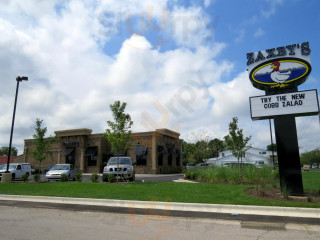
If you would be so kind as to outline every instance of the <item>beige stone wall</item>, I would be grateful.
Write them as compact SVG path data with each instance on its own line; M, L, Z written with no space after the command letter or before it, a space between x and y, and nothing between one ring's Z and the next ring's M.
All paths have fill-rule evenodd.
M110 146L102 134L91 134L91 129L76 129L74 130L56 131L56 133L59 137L51 148L51 155L47 157L47 159L41 163L41 169L51 166L58 163L66 163L66 155L60 154L66 147L70 147L68 143L76 143L74 146L75 167L81 172L88 173L102 173L104 165L111 156ZM180 173L182 170L182 160L180 157L180 164L176 166L176 156L172 156L172 166L168 166L168 155L163 155L163 166L158 166L158 146L163 146L166 153L167 151L166 143L175 144L174 149L178 149L181 151L181 146L182 140L178 138L180 134L174 132L166 129L160 129L152 132L134 133L132 135L130 148L126 154L132 158L133 162L137 161L134 151L135 145L143 145L147 146L147 158L146 165L137 165L135 168L137 173L147 174L166 173ZM39 168L39 162L35 161L30 155L30 151L34 149L32 139L25 140L24 154L15 159L15 162L29 162L35 170ZM98 147L96 166L88 166L88 158L84 156L85 152L88 147Z

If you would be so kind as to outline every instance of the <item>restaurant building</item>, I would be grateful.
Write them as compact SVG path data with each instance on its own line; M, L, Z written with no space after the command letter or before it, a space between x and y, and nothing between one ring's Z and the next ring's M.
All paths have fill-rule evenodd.
M41 164L42 169L58 163L68 163L72 164L77 168L79 172L86 173L101 173L108 160L113 154L107 141L104 137L102 133L96 134L92 134L92 129L79 129L55 131L58 138L51 146L51 154ZM181 156L182 148L182 140L179 138L180 134L168 129L156 129L155 131L134 133L131 134L130 149L124 154L131 157L133 162L136 163L135 169L136 173L145 174L156 174L181 173L182 169L182 160ZM33 139L25 139L24 154L16 158L14 162L29 162L35 168L39 168L39 162L35 160L31 157L30 152L34 148Z

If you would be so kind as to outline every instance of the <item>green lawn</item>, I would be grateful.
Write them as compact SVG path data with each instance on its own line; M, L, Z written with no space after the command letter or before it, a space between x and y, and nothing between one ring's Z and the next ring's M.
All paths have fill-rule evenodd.
M302 172L303 182L304 188L305 190L320 191L320 171L309 171L307 172Z
M268 201L254 198L249 196L244 193L245 189L252 187L251 185L227 185L221 184L195 183L185 183L163 182L154 183L150 182L137 182L125 184L120 184L77 182L61 182L35 183L0 183L0 194L27 195L55 196L68 197L93 198L153 201L179 202L196 203L229 204L252 205L278 206L301 207L308 207L319 208L320 204L312 203L303 203L272 201ZM302 174L306 185L304 189L309 189L320 190L312 185L317 185L320 189L320 172L307 172Z

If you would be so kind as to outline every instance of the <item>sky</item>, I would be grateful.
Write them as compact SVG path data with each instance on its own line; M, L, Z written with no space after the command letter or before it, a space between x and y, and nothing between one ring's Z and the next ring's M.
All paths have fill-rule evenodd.
M24 139L30 139L35 132L36 118L43 119L43 126L48 128L47 137L58 130L89 128L95 133L102 133L108 128L107 121L113 119L109 106L118 100L127 103L126 112L130 114L134 123L132 128L134 132L153 131L160 128L167 128L180 133L180 138L191 142L203 137L223 139L228 133L228 125L234 117L238 117L240 126L246 136L251 136L251 146L265 149L270 143L269 120L252 121L250 116L249 97L263 95L264 92L253 87L248 77L246 54L271 48L309 42L311 51L312 71L307 81L299 86L299 90L319 89L320 72L318 68L320 61L320 1L316 0L198 0L143 0L103 0L99 1L61 0L42 1L36 0L0 0L0 7L0 146L8 146L9 142L17 76L26 76L30 79L20 83L12 145L18 148L19 154L23 153ZM320 126L318 116L296 118L298 140L301 152L308 151L319 147Z

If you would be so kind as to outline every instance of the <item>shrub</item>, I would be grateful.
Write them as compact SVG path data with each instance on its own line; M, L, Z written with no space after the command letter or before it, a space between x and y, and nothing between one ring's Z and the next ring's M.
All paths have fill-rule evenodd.
M95 173L91 175L91 181L94 182L98 182L99 175Z
M115 181L115 175L113 174L108 174L107 177L108 177L108 181L111 183Z
M66 174L61 174L60 182L61 180L61 182L65 182L69 180L68 175Z
M28 180L29 176L29 174L23 174L21 177L22 181L27 182L28 182L29 178Z
M41 177L41 175L39 174L34 174L33 178L35 182L39 182Z
M83 177L82 173L78 172L77 172L75 176L76 180L76 181L81 182L82 182L83 178Z

